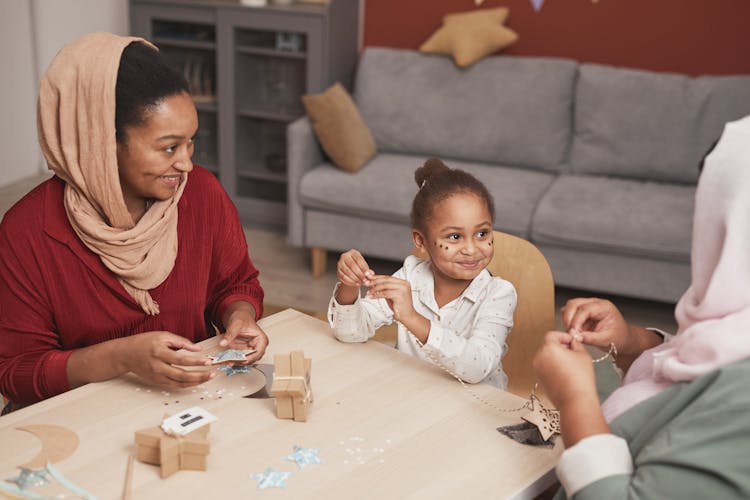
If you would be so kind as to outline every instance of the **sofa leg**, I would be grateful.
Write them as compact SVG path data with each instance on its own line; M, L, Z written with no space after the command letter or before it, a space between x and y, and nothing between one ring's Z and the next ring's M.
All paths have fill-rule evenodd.
M311 254L312 272L313 278L318 278L324 275L326 271L327 252L325 248L316 247L311 249Z

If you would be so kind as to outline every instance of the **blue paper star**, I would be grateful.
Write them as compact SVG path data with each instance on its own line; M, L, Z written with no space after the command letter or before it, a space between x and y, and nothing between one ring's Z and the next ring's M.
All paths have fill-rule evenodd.
M225 365L219 367L218 370L225 372L227 376L232 376L236 374L241 373L245 374L250 373L250 369L248 365Z
M285 481L291 476L292 472L281 472L269 467L263 473L251 475L251 479L258 481L258 489L265 489L270 487L285 488Z
M323 463L318 456L319 449L305 448L295 445L294 448L294 453L285 457L286 460L295 461L301 469L310 464L318 464Z
M228 349L223 351L209 356L213 363L216 364L225 362L230 361L245 361L247 355L255 351L253 350L246 350Z
M9 479L8 481L17 484L21 490L25 490L31 487L43 485L49 483L47 470L45 469L34 470L23 468L17 477Z

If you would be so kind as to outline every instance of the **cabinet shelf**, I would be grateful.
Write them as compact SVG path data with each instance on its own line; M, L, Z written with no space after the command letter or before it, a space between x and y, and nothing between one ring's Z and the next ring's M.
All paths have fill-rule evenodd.
M318 93L337 81L349 88L358 56L357 52L360 0L330 0L318 5L292 1L287 5L246 6L237 0L130 0L131 32L152 42L159 47L165 61L187 79L198 115L199 127L195 136L194 163L213 172L235 204L244 223L256 222L280 228L286 224L286 205L288 193L287 157L287 126L305 113L301 96Z
M218 109L215 99L214 101L206 101L204 102L200 101L196 101L195 104L197 111L201 112L212 113L216 113Z
M166 46L182 48L212 51L216 49L216 45L214 42L191 40L186 40L163 37L156 37L152 40L155 45L160 46Z
M246 46L238 46L236 49L238 53L244 54L291 59L305 59L307 56L306 52L299 52L285 51L276 49Z
M281 183L286 183L287 177L285 173L280 173L265 171L260 171L253 167L245 167L237 170L237 175L243 179L254 180L260 180Z
M242 117L284 122L289 122L293 121L299 117L298 115L283 114L277 112L247 108L242 108L237 110L237 115Z

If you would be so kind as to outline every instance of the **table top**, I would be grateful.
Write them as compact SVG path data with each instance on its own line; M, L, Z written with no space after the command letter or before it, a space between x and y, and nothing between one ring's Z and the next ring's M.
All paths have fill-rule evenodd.
M311 385L315 396L306 422L277 419L273 399L244 398L265 386L265 378L258 370L230 376L222 374L200 387L169 392L140 384L132 375L79 388L0 418L0 478L6 479L18 475L18 466L32 460L40 451L40 439L15 427L36 424L63 425L77 434L81 442L73 455L54 464L69 480L101 499L121 498L128 456L135 454L134 432L160 424L165 415L199 405L218 417L208 435L210 446L206 471L181 471L161 480L158 467L135 461L132 473L133 498L206 498L229 495L269 498L531 498L554 482L553 470L562 448L559 438L554 448L538 448L519 444L495 431L498 426L519 423L518 413L503 414L477 400L451 376L436 367L377 342L346 344L335 340L327 323L288 308L259 322L270 337L270 345L261 363L273 363L273 355L301 349L312 360ZM485 384L471 385L472 392L502 408L517 408L523 404L523 399ZM251 476L269 469L291 472L285 487L260 489ZM322 463L302 467L284 458L293 453L294 446L318 449ZM203 342L203 354L219 351L217 337Z

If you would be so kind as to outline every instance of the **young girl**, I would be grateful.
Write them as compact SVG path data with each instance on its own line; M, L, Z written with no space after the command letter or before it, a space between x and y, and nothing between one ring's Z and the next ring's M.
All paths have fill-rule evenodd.
M397 349L424 360L435 361L466 382L473 383L485 381L503 389L507 387L507 378L502 368L501 359L506 349L505 341L513 323L516 293L512 284L498 277L493 277L486 269L494 254L493 243L494 202L486 187L473 176L461 170L448 168L440 159L431 158L414 173L419 190L413 202L411 215L412 235L415 247L429 259L407 256L402 267L393 276L375 275L359 251L353 249L341 255L337 267L338 282L329 306L329 320L337 339L346 342L363 342L373 336L377 327L398 322ZM365 297L360 299L360 287L369 287Z

